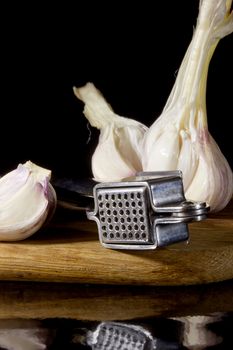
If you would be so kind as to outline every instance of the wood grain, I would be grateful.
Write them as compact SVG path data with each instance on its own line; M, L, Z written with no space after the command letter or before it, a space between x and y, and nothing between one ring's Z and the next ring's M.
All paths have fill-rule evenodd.
M64 213L58 211L53 222L47 229L39 232L27 240L14 243L0 243L0 280L67 282L106 284L161 285L190 285L221 281L233 278L233 206L231 202L227 209L218 215L211 216L205 221L190 224L190 244L183 243L152 251L117 251L103 248L98 241L95 223L87 221L80 213Z

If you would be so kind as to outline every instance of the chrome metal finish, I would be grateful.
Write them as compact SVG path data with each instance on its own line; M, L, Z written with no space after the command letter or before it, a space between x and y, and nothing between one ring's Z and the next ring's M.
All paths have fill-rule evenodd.
M188 222L195 221L199 221L205 219L209 208L207 204L203 202L195 202L187 200L184 195L182 176L180 171L166 172L140 173L136 177L120 182L104 183L100 183L95 186L93 192L94 196L95 208L93 211L87 210L87 215L90 220L95 220L98 226L99 238L103 246L107 248L118 249L132 249L147 250L183 241L187 241L189 237L188 226Z

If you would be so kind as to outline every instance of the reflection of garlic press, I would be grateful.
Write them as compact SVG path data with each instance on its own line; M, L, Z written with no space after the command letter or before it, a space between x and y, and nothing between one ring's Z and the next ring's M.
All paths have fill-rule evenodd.
M98 227L99 239L103 246L107 248L118 249L129 249L148 250L182 241L187 241L189 236L188 229L188 223L192 221L199 221L206 218L209 207L203 202L199 202L187 201L184 195L182 176L181 171L167 171L165 172L145 172L139 173L134 177L121 182L97 183L89 182L83 186L76 182L71 182L67 180L55 183L55 187L58 192L58 199L64 195L58 190L65 189L68 193L68 201L76 203L76 209L85 209L90 220L96 221ZM94 209L89 209L94 205ZM77 194L76 198L73 194Z
M101 350L107 349L111 350L116 349L127 349L125 350L132 349L149 349L153 350L152 339L150 333L139 326L129 325L121 323L113 322L104 322L99 324L96 330L87 334L87 342L91 347L94 350L100 349Z
M153 349L162 350L175 350L181 348L177 342L166 341L153 337L151 333L146 329L138 325L128 324L117 322L101 322L94 331L88 331L86 339L87 343L91 348L93 350L113 350L117 349L122 350L155 350Z
M197 202L187 201L184 195L182 179L182 175L180 171L170 171L168 172L162 172L140 173L134 178L122 182L102 183L97 184L94 188L94 195L95 207L94 211L87 210L88 219L97 221L100 241L104 247L116 249L136 249L143 250L154 249L160 246L165 246L174 243L188 240L188 222L201 220L205 218L209 208L204 202Z

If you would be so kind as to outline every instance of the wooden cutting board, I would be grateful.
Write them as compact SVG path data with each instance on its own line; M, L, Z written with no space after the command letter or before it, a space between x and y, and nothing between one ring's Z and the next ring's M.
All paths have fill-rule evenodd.
M40 231L27 240L11 243L0 243L0 280L67 282L106 284L159 285L189 285L221 281L233 278L233 202L231 202L225 210L215 215L210 216L207 220L190 224L190 240L188 244L182 243L152 251L119 251L102 248L98 240L97 229L94 222L87 221L84 216L77 212L63 211L58 210L54 219L50 226L45 230Z

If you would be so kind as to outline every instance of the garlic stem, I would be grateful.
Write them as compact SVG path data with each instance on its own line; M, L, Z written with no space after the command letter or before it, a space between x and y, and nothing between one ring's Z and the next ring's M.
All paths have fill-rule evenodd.
M172 108L175 103L179 100L184 104L194 104L206 109L205 104L206 88L208 69L210 61L220 39L233 31L233 13L229 14L231 4L232 0L227 2L226 7L226 15L218 15L218 7L225 7L225 1L219 0L215 1L211 0L200 0L200 10L194 35L179 69L175 84L168 99L163 111L164 112ZM204 124L207 125L207 117L204 117Z
M95 127L99 129L103 128L107 124L115 121L115 115L110 105L106 101L100 91L96 89L92 83L87 83L86 85L80 88L73 87L73 91L77 98L83 101L88 101L88 104L85 104L84 113L91 125L91 126Z

